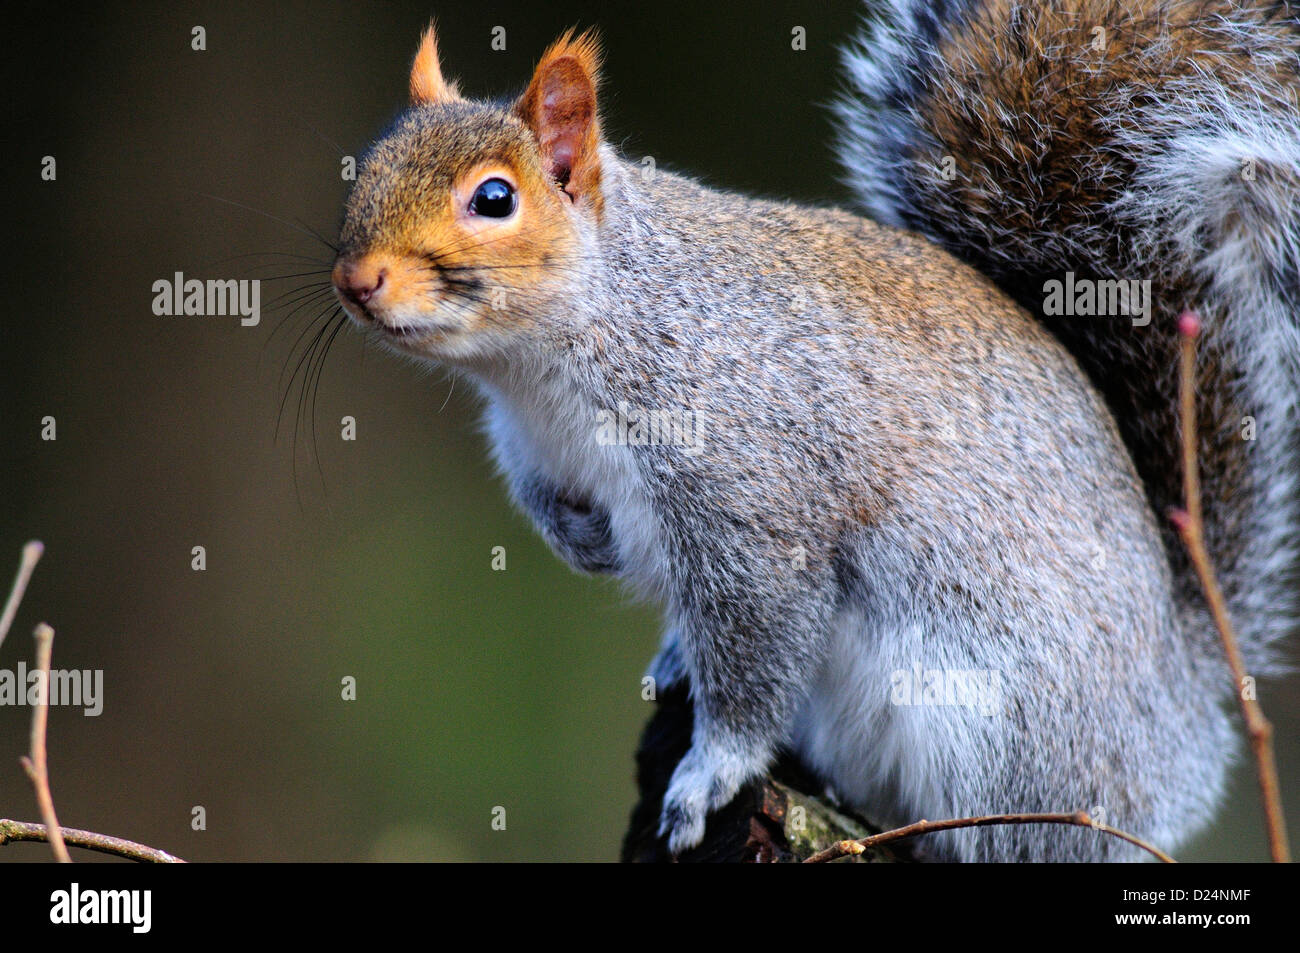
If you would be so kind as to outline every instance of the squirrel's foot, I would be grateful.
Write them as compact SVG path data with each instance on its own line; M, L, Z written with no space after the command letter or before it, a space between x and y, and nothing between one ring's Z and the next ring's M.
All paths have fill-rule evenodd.
M738 752L701 747L697 742L686 754L676 768L664 797L658 835L667 838L670 852L675 856L698 845L704 837L706 820L709 813L726 805L737 795L743 783L763 769L764 759L746 756Z

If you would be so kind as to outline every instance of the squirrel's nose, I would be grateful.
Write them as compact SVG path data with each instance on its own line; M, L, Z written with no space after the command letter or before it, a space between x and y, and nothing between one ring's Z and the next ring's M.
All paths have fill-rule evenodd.
M339 294L359 305L364 305L372 301L382 288L387 274L387 269L365 259L338 262L333 270L332 281Z

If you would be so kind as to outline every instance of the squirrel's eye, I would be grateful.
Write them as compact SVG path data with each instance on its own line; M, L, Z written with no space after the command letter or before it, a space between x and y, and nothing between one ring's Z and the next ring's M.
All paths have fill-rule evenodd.
M508 216L515 210L517 198L514 188L505 180L498 178L492 178L479 185L470 200L469 207L470 213L496 218L503 218Z

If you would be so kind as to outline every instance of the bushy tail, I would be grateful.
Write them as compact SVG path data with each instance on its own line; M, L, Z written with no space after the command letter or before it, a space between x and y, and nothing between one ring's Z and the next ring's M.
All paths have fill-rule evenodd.
M1297 409L1300 390L1300 4L1222 0L887 0L846 55L849 90L839 104L841 158L864 209L879 220L922 232L981 269L1051 327L1107 396L1159 518L1182 501L1176 402L1177 315L1188 306L1200 312L1208 330L1201 350L1200 440L1208 539L1251 669L1266 670L1277 661L1270 647L1295 621ZM1200 613L1201 595L1172 527L1166 539L1189 613Z

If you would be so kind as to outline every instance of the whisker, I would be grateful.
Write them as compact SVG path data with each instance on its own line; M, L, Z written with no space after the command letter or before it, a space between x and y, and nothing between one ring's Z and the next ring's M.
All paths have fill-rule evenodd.
M318 349L333 320L332 316L326 319L312 341L304 356L308 359L298 394L298 404L295 414L291 453L294 464L295 487L297 487L297 476L296 465L300 435L304 418L304 409L307 402L307 394L310 387L314 363ZM311 427L307 432L308 438L306 446L308 457L314 460L324 486L323 470L320 464L318 446L315 442L314 418Z
M475 241L476 236L468 236L458 244L454 244L446 248L440 249L434 253L430 253L425 257L430 257L436 262L448 256L460 253L464 251L490 246L498 242L521 237L527 237L542 230L542 222L520 228L519 230L481 241Z
M299 116L285 109L280 109L279 112L288 119L299 124L303 128L312 133L336 151L337 155L341 158L347 155L340 145L317 128L303 119Z
M315 363L314 381L311 386L311 392L309 413L310 421L310 440L317 463L317 467L323 490L328 491L319 452L319 441L316 430L317 412L317 400L327 358L335 340L347 321L346 313L332 319L332 329L325 339Z
M188 190L206 198L251 212L280 223L310 236L319 241L337 255L338 247L326 239L316 231L300 221L296 223L275 215L245 204L208 193Z
M437 412L439 416L446 408L454 392L457 379L455 375L451 375L451 384L447 396Z
M318 320L329 303L323 290L317 294L310 296L301 302L278 321L275 327L263 345L263 354L284 327L294 316L307 309L314 308L320 308L316 315L308 321L308 328ZM301 341L301 334L298 340Z
M334 291L331 284L318 281L313 281L288 289L269 302L266 307L272 309L279 307L287 307L296 301L301 300L301 296Z
M318 322L331 318L339 306L335 305L334 307L323 310L310 320L304 329L291 347L289 353L289 362L297 351L302 342L312 330ZM295 367L289 379L289 390L312 345L308 344L308 349ZM288 360L283 368L277 385L284 385L283 375L288 366ZM282 399L281 415L283 411L283 401ZM318 335L322 332L318 331Z
M259 280L268 281L277 281L288 280L301 277L312 277L323 278L323 276L332 275L333 268L324 268L300 272L291 272L265 276L261 276ZM261 268L276 267L268 264L269 265L256 265L249 269L254 271Z
M472 302L481 305L490 305L490 300L488 297L472 293L469 289L457 288L448 285L444 290L450 297Z
M276 256L295 259L307 263L321 265L325 264L318 257L281 251L268 251L264 252L253 252L236 255L214 260L210 264L224 264L248 258Z

